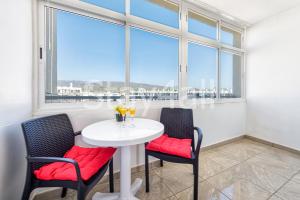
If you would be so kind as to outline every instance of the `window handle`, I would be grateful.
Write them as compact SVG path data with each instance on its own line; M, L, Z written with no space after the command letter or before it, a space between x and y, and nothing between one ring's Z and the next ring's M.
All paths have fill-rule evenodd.
M40 58L42 61L43 57L43 50L44 49L40 48Z

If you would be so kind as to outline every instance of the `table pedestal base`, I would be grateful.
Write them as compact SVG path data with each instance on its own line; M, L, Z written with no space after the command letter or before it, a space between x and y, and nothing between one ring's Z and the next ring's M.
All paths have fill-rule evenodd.
M120 193L102 193L98 192L93 196L92 200L138 200L139 199L135 197L135 195L140 188L141 188L142 184L142 179L138 178L137 178L133 184L131 186L131 197L124 199L123 199L120 197Z
M120 148L121 152L121 160L120 181L120 193L97 193L93 196L93 200L137 200L137 198L133 196L135 196L135 195L142 185L142 179L136 179L134 183L131 186L131 163L130 148L129 146L125 146Z

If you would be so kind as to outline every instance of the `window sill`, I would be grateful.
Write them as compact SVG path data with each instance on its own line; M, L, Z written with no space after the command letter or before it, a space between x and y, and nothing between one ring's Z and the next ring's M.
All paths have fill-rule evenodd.
M134 105L138 109L142 110L153 109L159 109L163 107L177 107L197 109L201 106L202 107L206 105L224 104L241 103L246 103L246 99L240 98L235 99L221 99L217 100L211 99L205 99L207 100L199 99L180 100L168 101L150 101L130 102L129 105ZM61 103L45 104L36 110L33 114L34 116L49 115L64 112L78 112L82 111L87 112L85 111L102 110L113 111L114 107L122 103L116 102L104 102L102 103Z

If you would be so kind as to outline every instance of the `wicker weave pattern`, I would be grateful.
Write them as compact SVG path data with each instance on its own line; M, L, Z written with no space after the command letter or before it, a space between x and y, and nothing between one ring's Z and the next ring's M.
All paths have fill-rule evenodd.
M74 132L70 120L66 114L58 114L60 115L55 115L31 120L27 122L22 123L22 126L27 148L27 152L29 156L35 157L62 157L74 144ZM38 168L42 165L37 163L32 166L34 170Z
M163 125L164 123L165 129L165 133L169 135L171 137L175 137L181 139L185 139L189 138L190 139L194 139L194 131L193 126L194 128L193 121L193 113L191 109L175 108L163 108L161 112L161 118L160 120Z

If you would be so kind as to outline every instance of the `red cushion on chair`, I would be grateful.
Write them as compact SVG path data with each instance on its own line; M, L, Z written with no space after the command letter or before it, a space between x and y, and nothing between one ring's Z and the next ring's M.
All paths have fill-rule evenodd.
M150 142L146 147L147 150L155 151L164 153L178 156L186 158L191 158L191 147L192 139L181 139L169 137L167 134L165 134L160 137Z
M85 148L77 146L73 146L69 151L65 153L64 158L69 158L77 161L80 169L81 174L81 178L86 181L99 171L99 169L105 165L112 157L116 150L115 148ZM34 171L35 176L39 179L44 180L69 180L76 181L77 179L76 171L74 165L70 163L58 162L53 163L49 164L43 166L37 170Z

